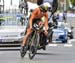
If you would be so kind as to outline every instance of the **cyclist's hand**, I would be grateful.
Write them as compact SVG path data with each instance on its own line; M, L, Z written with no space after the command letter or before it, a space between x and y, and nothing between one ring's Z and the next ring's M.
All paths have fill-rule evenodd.
M45 35L48 35L48 31L46 29L45 31Z
M38 24L39 26L43 26L44 23L43 22L39 22Z

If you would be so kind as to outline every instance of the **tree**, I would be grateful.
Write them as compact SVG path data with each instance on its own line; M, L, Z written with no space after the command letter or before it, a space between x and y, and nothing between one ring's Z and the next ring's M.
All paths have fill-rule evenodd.
M75 0L70 0L72 5L75 6Z

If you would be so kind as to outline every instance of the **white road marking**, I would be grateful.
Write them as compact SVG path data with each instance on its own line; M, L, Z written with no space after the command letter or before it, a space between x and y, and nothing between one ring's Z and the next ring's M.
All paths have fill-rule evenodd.
M72 47L72 44L64 44L64 47Z
M67 41L69 42L67 43L73 43L71 42L75 41L75 39L71 39Z
M50 44L47 46L57 46L57 44Z
M64 44L61 44L65 47L72 47L72 45L73 47L72 42L75 41L75 39L71 39L67 41L69 42L63 45ZM53 47L58 46L62 46L59 44L50 44L47 46L55 46ZM55 42L54 41L54 43L55 43Z

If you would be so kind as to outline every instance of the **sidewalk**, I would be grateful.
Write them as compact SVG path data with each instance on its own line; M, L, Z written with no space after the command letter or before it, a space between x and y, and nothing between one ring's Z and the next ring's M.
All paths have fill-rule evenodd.
M67 17L75 17L75 13L67 13ZM59 13L60 16L63 16L63 13Z

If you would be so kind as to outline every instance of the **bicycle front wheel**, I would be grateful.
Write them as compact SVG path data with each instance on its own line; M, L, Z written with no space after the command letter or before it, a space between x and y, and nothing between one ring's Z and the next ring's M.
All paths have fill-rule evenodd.
M29 48L29 44L31 37L29 36L26 44L23 48L22 46L20 50L21 58L25 58L24 57L26 53Z
M31 38L31 41L29 45L29 58L32 59L33 59L33 58L35 55L37 51L36 42L37 42L36 39L37 41L36 34L34 33Z

